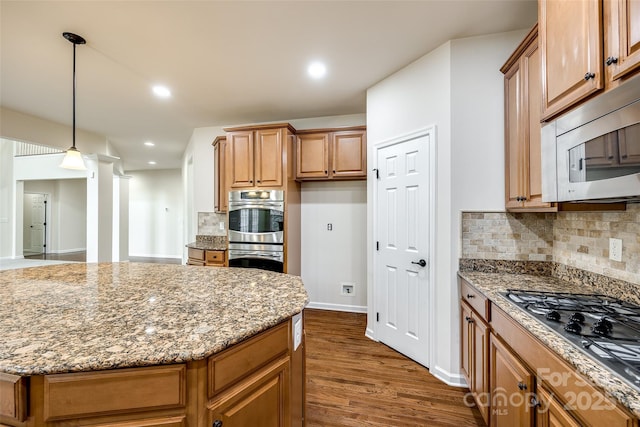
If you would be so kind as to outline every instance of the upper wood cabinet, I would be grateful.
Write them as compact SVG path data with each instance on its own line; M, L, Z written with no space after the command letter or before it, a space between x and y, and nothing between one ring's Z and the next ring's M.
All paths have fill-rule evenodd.
M546 120L562 112L603 89L607 90L620 84L622 80L640 69L640 3L636 0L540 0L539 6L540 44L543 74L542 79L543 106L542 118Z
M220 136L215 139L213 143L214 149L214 172L215 176L214 189L214 211L218 213L226 213L228 206L228 188L226 185L226 171L225 167L226 159L226 136Z
M540 90L541 84L541 74L540 51L538 47L537 27L535 26L501 69L505 77L505 207L510 210L553 210L554 204L542 202L541 128L540 124L541 104Z
M283 168L285 156L284 148L288 137L296 131L287 124L274 124L270 125L257 125L250 128L239 128L227 129L226 166L226 184L229 189L248 188L256 187L263 188L283 188L286 181L285 171Z
M366 130L364 126L347 128L298 131L296 147L296 179L300 181L309 180L348 179L366 179Z

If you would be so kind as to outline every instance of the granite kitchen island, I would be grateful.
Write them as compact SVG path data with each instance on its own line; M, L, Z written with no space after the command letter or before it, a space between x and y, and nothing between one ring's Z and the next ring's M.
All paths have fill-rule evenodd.
M237 425L301 425L304 400L304 350L301 315L309 298L299 277L251 269L191 267L159 264L106 263L102 264L68 264L0 272L0 404L0 424L20 426L63 425L158 426L211 426L218 420L226 427Z

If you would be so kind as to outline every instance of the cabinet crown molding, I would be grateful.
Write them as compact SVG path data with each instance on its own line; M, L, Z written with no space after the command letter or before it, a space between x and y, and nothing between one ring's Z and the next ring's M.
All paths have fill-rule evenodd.
M260 130L282 128L287 128L291 132L295 134L297 130L289 123L269 123L267 124L256 124L234 127L227 127L222 129L226 132L245 131L254 130Z
M511 55L500 69L503 74L505 74L511 66L518 62L523 53L527 50L530 45L536 38L538 34L538 24L537 22L526 36L518 47Z

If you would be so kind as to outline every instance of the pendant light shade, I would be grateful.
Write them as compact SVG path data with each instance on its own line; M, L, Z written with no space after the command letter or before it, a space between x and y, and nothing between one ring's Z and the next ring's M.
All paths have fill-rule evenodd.
M61 168L77 170L87 170L80 152L76 148L75 140L76 138L76 116L75 112L76 108L76 45L81 44L85 44L86 40L81 36L68 32L64 32L63 37L73 44L73 114L72 137L72 146L67 150L64 158L60 165Z

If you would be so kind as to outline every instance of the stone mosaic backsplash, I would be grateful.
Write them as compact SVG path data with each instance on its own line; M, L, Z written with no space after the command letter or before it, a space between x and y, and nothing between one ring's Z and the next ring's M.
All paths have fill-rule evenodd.
M552 215L541 213L520 213L514 214L502 212L462 212L462 258L531 261L553 261L553 224Z
M223 213L221 214L213 212L198 212L198 226L197 235L226 236L227 234L226 214ZM220 223L223 224L223 228L221 229Z
M562 265L599 274L604 276L640 285L640 204L627 204L627 211L601 212L518 213L496 212L462 212L462 259L485 260L542 261L553 261L558 265ZM622 240L622 262L609 260L609 238L618 238Z

